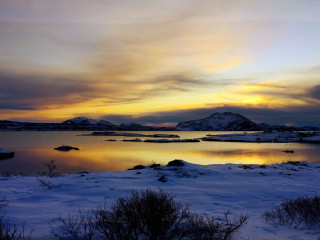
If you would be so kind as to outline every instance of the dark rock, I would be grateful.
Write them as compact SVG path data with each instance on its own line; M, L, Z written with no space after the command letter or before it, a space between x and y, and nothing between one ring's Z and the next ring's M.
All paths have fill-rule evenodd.
M184 164L182 160L176 160L178 159L171 161L168 163L168 166L178 166L176 167L180 166L184 166Z
M158 180L158 181L166 183L164 182L167 182L167 179L165 175L162 175Z
M162 165L158 164L154 164L150 165L150 168L158 168Z
M11 150L0 149L0 159L2 159L13 158L14 156L14 152L10 151Z
M54 148L54 150L65 151L75 150L79 150L79 148L65 145L62 146Z
M135 170L144 169L146 168L142 165L137 165L132 168L127 170Z
M281 152L290 153L294 153L294 150L286 150L284 151Z
M239 166L239 168L248 169L253 169L252 165L243 165Z

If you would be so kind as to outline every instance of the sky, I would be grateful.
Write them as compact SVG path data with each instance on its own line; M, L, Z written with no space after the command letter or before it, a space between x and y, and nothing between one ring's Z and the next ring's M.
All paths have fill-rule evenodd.
M320 0L239 0L235 1L215 0L116 0L0 0L0 119L27 121L58 122L78 116L107 120L114 123L129 122L151 125L173 125L180 121L196 119L208 116L218 111L230 111L239 113L258 123L297 125L320 125Z

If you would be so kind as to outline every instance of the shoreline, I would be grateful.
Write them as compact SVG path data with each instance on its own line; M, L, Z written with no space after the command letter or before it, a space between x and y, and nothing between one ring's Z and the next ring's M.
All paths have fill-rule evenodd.
M165 170L161 168L168 166L165 164L151 162L150 164L146 165L139 164L122 170L95 170L97 171L91 170L92 171L87 170L83 170L74 172L64 173L58 171L51 176L46 171L35 173L17 173L6 171L3 173L0 172L0 180L8 180L5 178L16 177L46 177L55 178L68 176L73 175L81 174L108 173L108 172L115 173L123 173L134 170L141 170L139 169L146 170L150 169L161 170ZM244 169L263 168L280 165L286 164L290 164L298 166L299 165L308 165L319 164L320 169L320 160L311 162L301 161L284 161L277 163L266 163L262 164L252 163L225 163L203 164L193 163L178 159L173 160L168 162L177 161L182 161L187 164L198 166L201 168L205 167L211 168L225 166L233 166L244 167ZM285 150L281 152L287 153L287 151L291 154L291 150ZM156 167L152 167L152 165L157 165ZM144 168L140 168L141 165ZM47 164L49 163L44 163Z
M1 180L0 191L8 201L8 206L3 209L10 220L18 224L25 221L27 229L34 229L32 238L50 238L50 222L60 214L65 215L76 211L80 208L85 211L93 209L102 204L111 205L117 198L129 195L132 190L139 190L148 188L155 189L160 188L174 194L176 200L191 204L191 209L201 214L218 217L223 216L224 212L230 210L231 216L238 216L243 213L248 213L249 217L248 224L242 228L235 239L306 239L317 240L318 234L306 230L292 229L281 227L275 228L270 224L263 221L260 214L282 201L301 196L312 196L319 194L320 184L320 163L309 163L293 162L267 165L245 164L226 164L200 165L183 162L185 166L157 166L150 168L121 171L84 172L73 174L64 174L58 177L38 176L13 176ZM39 182L39 178L53 184L51 189ZM160 181L161 177L167 181Z

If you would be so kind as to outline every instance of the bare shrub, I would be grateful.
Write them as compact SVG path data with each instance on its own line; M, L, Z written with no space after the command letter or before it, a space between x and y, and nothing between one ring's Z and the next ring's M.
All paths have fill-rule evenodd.
M31 232L27 235L26 236L25 229L25 224L22 225L20 229L19 228L16 224L10 224L8 220L5 219L5 214L3 213L0 217L0 240L27 240L31 239L31 236L32 232L30 231ZM0 201L0 210L8 205L8 202L4 196Z
M22 225L21 229L19 229L17 225L10 225L8 221L4 220L4 216L1 216L0 219L0 239L3 240L27 240L31 239L31 231L29 234L25 234L25 225Z
M225 213L225 218L222 220L214 218L206 218L199 215L190 213L188 204L183 204L174 200L173 195L162 190L156 191L147 189L138 192L134 191L130 196L118 199L110 208L99 206L95 212L84 214L79 209L79 213L75 216L70 215L66 218L59 217L56 221L61 225L53 229L53 235L62 240L89 240L94 239L117 240L217 240L228 240L235 235L240 228L246 223L248 216L242 215L237 218L229 219L229 212Z
M54 173L54 171L57 167L56 163L55 165L55 160L51 160L49 163L45 163L43 164L47 167L48 171L47 175L50 177L53 177L57 175L58 174Z
M97 239L97 235L95 221L94 213L91 211L84 214L79 208L78 215L72 216L70 212L67 218L63 218L62 216L58 217L54 222L58 222L60 225L57 227L52 227L52 232L55 237L61 240L90 240Z
M133 192L130 197L122 198L118 199L114 205L112 205L110 209L102 208L100 207L97 212L97 229L104 238L112 240L133 239L150 239L154 240L177 239L181 239L185 234L182 227L182 223L189 217L189 208L188 206L174 200L172 195L161 190L158 192L147 189L140 192Z
M44 186L48 188L49 190L54 188L58 188L62 185L59 185L55 184L48 180L46 180L42 178L37 178L37 179L42 187L43 186Z
M188 239L191 240L199 240L197 239L206 240L228 240L235 235L240 228L246 223L248 219L248 215L241 215L237 218L230 220L229 215L229 211L225 213L224 220L220 220L213 217L212 218L206 217L201 216L197 214L193 215L193 217L189 218L188 225L189 236Z
M282 202L280 206L276 206L269 210L264 213L264 217L267 222L271 222L275 226L280 225L284 225L290 227L306 227L310 229L320 229L320 196L316 196L311 198L307 197L300 197L295 199Z
M1 174L2 177L4 177L8 178L14 174L9 171L3 171ZM0 180L4 180L6 179L2 179Z

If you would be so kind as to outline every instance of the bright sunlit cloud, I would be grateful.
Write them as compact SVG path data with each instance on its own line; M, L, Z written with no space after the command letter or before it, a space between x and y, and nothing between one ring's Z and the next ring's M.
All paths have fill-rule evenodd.
M20 119L50 121L61 121L71 117L82 116L97 118L107 118L111 116L137 116L141 117L171 112L192 111L199 109L221 108L225 106L249 109L271 109L287 111L300 106L310 110L319 107L319 98L320 73L319 66L320 18L318 12L320 2L315 0L300 1L296 0L280 1L202 1L190 0L164 1L130 0L120 1L99 0L87 1L29 0L23 1L13 0L0 2L0 85L0 119Z

